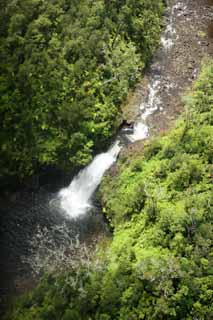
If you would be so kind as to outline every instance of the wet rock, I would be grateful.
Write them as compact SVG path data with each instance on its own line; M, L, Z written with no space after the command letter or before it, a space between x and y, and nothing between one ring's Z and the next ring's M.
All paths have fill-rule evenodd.
M160 100L162 100L161 105L155 113L149 117L149 124L151 127L151 134L164 133L169 127L172 121L176 118L183 108L181 97L186 88L191 85L192 79L197 76L197 72L192 74L192 70L198 70L202 59L212 51L211 47L213 35L212 17L213 13L213 0L172 0L168 3L179 5L174 11L173 21L176 31L176 40L171 48L165 53L161 47L156 54L151 68L147 70L144 78L129 95L124 109L123 122L120 129L132 132L134 126L134 122L141 116L139 106L146 101L149 91L148 87L154 76L160 76L162 85L159 91ZM0 249L1 277L4 284L0 290L0 296L3 296L6 289L11 290L18 275L24 275L26 270L21 263L20 256L29 251L29 240L35 231L35 225L40 222L45 226L51 226L56 224L60 220L56 212L49 215L48 200L48 194L42 191L39 192L23 194L11 193L4 194L1 198L1 206L2 212L0 216L0 232L2 236ZM124 158L126 153L134 155L141 152L143 149L145 141L140 141L123 150L120 156ZM30 182L35 190L43 184L43 180L49 180L52 173L43 172L45 176ZM17 282L17 290L24 289L27 284ZM170 10L165 11L165 21L170 22ZM63 185L66 185L65 178L59 174L57 180L63 181ZM200 38L200 32L205 33L205 37ZM116 172L116 166L113 166L112 171ZM5 190L5 185L2 181L2 185ZM8 202L6 206L4 202Z

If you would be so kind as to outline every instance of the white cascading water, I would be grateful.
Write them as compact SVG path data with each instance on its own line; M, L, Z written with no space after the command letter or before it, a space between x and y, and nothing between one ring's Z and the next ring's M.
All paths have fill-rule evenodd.
M60 205L63 210L72 218L77 218L85 214L92 207L91 198L94 192L97 188L100 183L102 178L104 174L112 165L116 160L119 153L121 149L120 142L116 141L110 149L106 152L96 156L91 163L85 168L81 170L77 176L73 179L71 183L67 188L63 188L59 193Z
M148 126L146 122L147 118L155 111L156 111L158 107L161 102L159 97L157 95L161 85L160 80L156 79L155 79L151 85L149 85L149 93L147 102L140 105L141 116L139 121L135 123L134 128L134 130L133 134L127 136L130 141L133 142L147 138L149 134L149 131Z
M126 136L132 142L145 139L149 136L149 128L147 122L147 118L157 110L161 103L161 101L158 94L161 88L161 81L157 78L153 80L152 85L149 85L149 91L148 98L147 102L140 105L140 109L141 113L140 118L134 125L133 134ZM166 53L172 47L174 43L177 39L177 33L175 27L175 23L174 18L176 10L181 10L177 16L183 15L187 7L180 7L183 5L179 2L172 7L168 24L161 38L162 49Z
M75 177L67 188L63 188L59 193L60 206L71 218L76 218L85 214L92 206L91 199L93 194L99 185L104 174L116 160L121 148L117 140L114 145L105 153L103 153L95 157L93 161ZM153 80L149 88L148 102L140 104L141 115L139 121L136 122L134 126L134 130L132 134L125 134L132 143L133 142L147 138L149 134L149 131L147 123L147 119L151 114L157 110L161 102L158 94L161 84L159 78ZM173 19L174 13L176 9L180 9L180 4L178 3L172 8L168 25L161 39L161 43L163 47L163 50L168 51L173 45L176 35L175 25Z
M177 35L176 29L175 27L174 14L176 10L182 9L183 10L179 12L178 16L179 16L184 13L185 8L186 10L186 5L183 9L182 7L182 3L178 3L172 7L170 16L169 21L163 35L162 34L161 40L161 44L162 44L164 49L167 50L168 50L172 47L174 43L177 39L178 38Z

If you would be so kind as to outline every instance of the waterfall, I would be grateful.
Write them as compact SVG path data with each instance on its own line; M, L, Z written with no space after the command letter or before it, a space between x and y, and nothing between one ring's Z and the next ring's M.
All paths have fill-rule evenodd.
M66 188L61 189L58 195L60 206L71 218L76 218L85 214L92 206L91 198L101 181L104 174L116 160L121 148L119 145L119 141L116 141L112 147L108 151L97 156L94 159L87 167L81 170L77 176L75 176L70 185ZM147 118L157 110L161 103L159 96L159 92L161 88L161 78L154 76L149 86L148 95L147 100L140 105L140 117L134 125L133 132L132 134L126 134L126 136L130 142L133 142L147 138L149 134L149 128L147 122ZM172 7L169 22L161 38L162 49L166 54L173 45L177 37L175 28L174 17L175 10L184 9L186 8L181 8L181 2Z
M121 149L120 142L116 141L110 149L106 152L96 156L90 164L85 168L80 171L77 176L75 176L70 185L66 188L61 189L58 194L60 202L60 206L71 218L76 218L85 214L92 206L91 199L93 194L99 185L104 174L112 165L116 160L119 153Z

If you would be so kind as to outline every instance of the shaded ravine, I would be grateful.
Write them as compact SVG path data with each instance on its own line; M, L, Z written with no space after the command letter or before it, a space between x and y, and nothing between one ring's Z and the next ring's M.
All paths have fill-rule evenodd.
M13 295L21 293L35 284L31 274L42 272L47 266L48 262L43 264L44 258L48 253L53 254L54 250L70 257L72 253L67 252L66 247L70 247L70 239L76 239L76 235L79 235L78 240L90 243L96 238L107 231L107 227L95 203L94 193L104 173L115 161L120 149L116 143L115 149L111 148L106 152L97 156L91 164L77 175L67 187L58 192L51 192L46 184L36 192L23 192L16 194L8 201L2 201L1 223L0 228L1 235L0 242L1 305L4 306L8 294ZM124 111L124 118L128 124L134 122L134 133L128 134L122 129L117 138L140 142L130 144L128 148L141 148L141 140L168 128L168 126L181 110L182 106L180 97L184 89L190 85L198 72L201 60L206 55L212 55L211 32L211 23L213 15L212 7L212 1L204 0L194 1L190 0L180 1L170 1L167 16L167 26L161 40L162 45L153 59L153 63L147 72L143 81L137 87L128 105ZM56 182L59 191L61 184ZM87 178L88 184L83 183ZM73 194L76 198L73 203ZM55 262L59 261L55 256Z

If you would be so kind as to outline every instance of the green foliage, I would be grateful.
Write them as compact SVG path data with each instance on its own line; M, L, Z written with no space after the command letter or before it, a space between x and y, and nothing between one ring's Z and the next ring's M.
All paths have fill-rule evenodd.
M143 154L135 159L132 163L120 161L117 176L106 176L101 188L104 210L114 229L114 237L105 254L101 269L89 269L81 268L59 275L46 277L34 291L21 299L6 320L44 319L83 320L137 320L141 319L166 320L210 320L213 313L212 304L213 257L212 252L212 214L213 210L212 183L212 157L209 151L213 138L213 129L211 116L213 84L213 62L209 62L202 72L191 94L187 99L186 113L171 132L166 136L156 141L147 144ZM205 121L202 115L206 112Z
M133 85L158 44L163 6L163 1L148 0L124 0L120 1L88 0L71 1L65 0L53 0L49 1L37 0L9 0L0 6L0 16L2 21L0 29L0 68L1 72L0 83L0 117L1 121L0 144L1 155L0 164L0 177L9 175L23 177L30 175L41 167L51 165L66 168L82 167L90 161L93 153L98 148L102 148L118 127L120 116L119 106L127 94L129 86Z
M109 270L105 275L111 275L113 282L125 281L124 288L120 291L119 314L114 314L112 318L121 320L126 319L210 319L213 311L211 305L213 291L212 284L212 219L213 206L212 187L212 173L213 157L212 153L213 131L212 119L213 95L213 63L211 60L204 68L190 95L185 98L186 104L186 111L173 130L166 136L145 145L144 153L129 164L128 157L126 162L119 161L118 168L119 173L115 176L108 175L103 182L101 190L105 214L110 218L111 224L114 228L114 237L110 250L109 267L116 268L116 274ZM142 206L134 205L137 198ZM124 265L129 267L124 272Z

